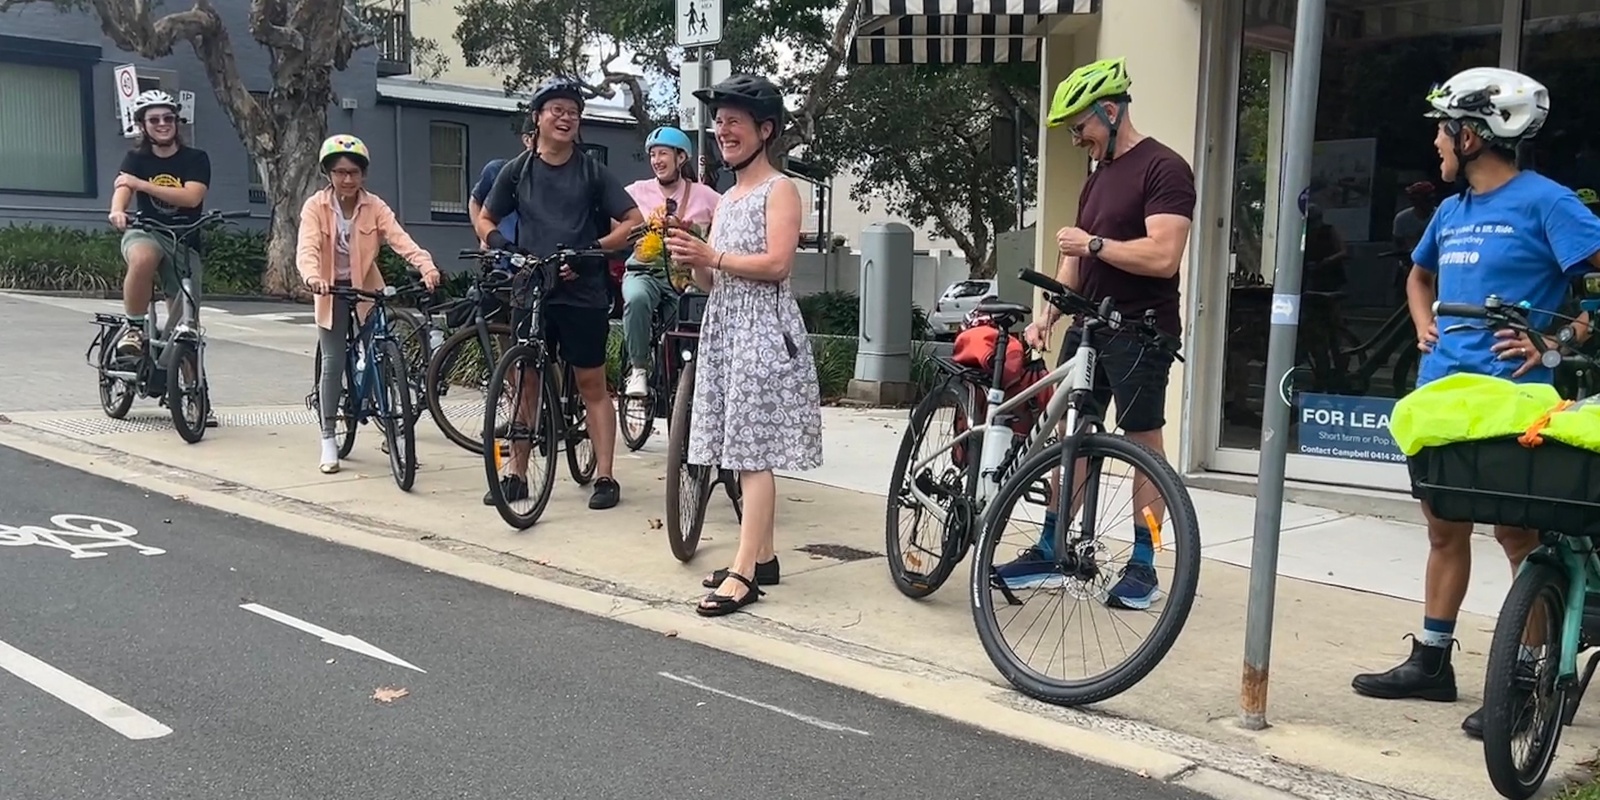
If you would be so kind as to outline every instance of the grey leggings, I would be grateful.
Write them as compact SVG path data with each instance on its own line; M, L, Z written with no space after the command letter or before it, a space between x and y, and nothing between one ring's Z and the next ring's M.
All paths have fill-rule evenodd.
M322 434L325 438L335 434L335 421L338 415L345 367L347 360L347 339L350 322L350 300L334 296L331 329L318 328L318 337L322 355L319 390ZM349 285L344 280L341 285Z

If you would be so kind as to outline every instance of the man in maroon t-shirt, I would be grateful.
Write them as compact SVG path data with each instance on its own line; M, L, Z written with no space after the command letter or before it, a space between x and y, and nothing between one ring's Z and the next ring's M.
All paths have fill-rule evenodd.
M1151 309L1160 328L1173 336L1181 335L1179 268L1189 235L1197 197L1192 169L1182 155L1138 131L1129 117L1129 82L1121 58L1093 63L1069 76L1058 93L1087 85L1087 94L1074 101L1084 109L1067 120L1076 145L1088 150L1096 165L1080 195L1077 225L1063 228L1055 235L1060 257L1056 280L1097 303L1108 296L1124 318L1137 318ZM1172 357L1158 350L1146 348L1133 334L1108 334L1098 336L1095 401L1102 410L1114 399L1117 424L1127 437L1162 453L1165 402ZM1112 607L1144 609L1160 598L1159 584L1154 570L1152 535L1141 518L1134 521L1134 552L1106 601ZM1014 589L1046 587L1064 580L1048 555L1055 529L1054 512L1047 512L1040 546L999 568L1000 576ZM1060 312L1050 305L1027 329L1024 338L1042 351ZM1135 508L1151 508L1159 521L1163 512L1159 495L1142 475L1134 478ZM1063 362L1075 353L1082 331L1076 326L1065 335L1059 359Z

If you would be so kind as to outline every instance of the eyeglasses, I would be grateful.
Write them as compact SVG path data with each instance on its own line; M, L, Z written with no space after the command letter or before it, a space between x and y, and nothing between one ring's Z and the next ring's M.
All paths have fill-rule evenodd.
M161 125L170 125L176 122L177 116L170 114L154 115L144 117L145 121L150 124Z
M581 116L581 112L578 108L551 106L546 106L544 110L553 117L558 118L576 119Z

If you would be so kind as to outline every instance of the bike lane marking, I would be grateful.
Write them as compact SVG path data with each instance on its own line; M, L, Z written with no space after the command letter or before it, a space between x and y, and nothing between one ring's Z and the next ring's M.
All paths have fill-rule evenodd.
M21 547L33 545L68 551L74 560L107 556L104 550L120 547L128 547L145 556L164 555L166 550L132 541L138 532L136 528L123 522L82 514L56 514L49 519L54 529L31 525L16 526L0 523L0 547Z
M129 739L146 740L164 737L173 732L171 728L113 697L34 657L0 640L0 668L10 673L58 699Z

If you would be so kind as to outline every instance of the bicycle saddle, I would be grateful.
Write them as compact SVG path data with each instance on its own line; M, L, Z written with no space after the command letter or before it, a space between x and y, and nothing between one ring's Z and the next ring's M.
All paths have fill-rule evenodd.
M1031 314L1031 308L1021 304L993 299L980 301L974 309L976 313L989 316L1000 327L1009 329Z

